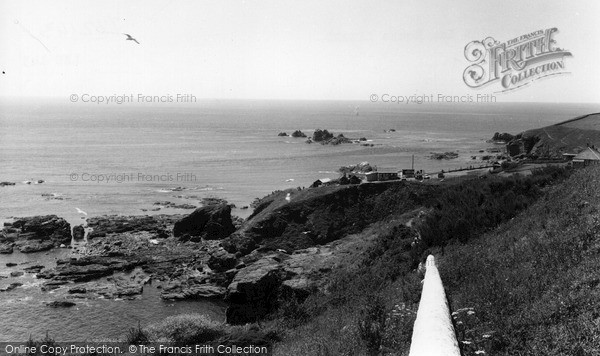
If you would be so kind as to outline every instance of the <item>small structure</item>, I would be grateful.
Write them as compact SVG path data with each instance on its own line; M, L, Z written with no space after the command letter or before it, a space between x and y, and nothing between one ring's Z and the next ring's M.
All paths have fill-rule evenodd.
M498 162L494 162L492 168L490 168L489 172L492 173L498 173L502 171L502 165Z
M365 174L366 180L367 182L384 181L396 180L400 179L397 172L387 171L370 171L372 172L368 172Z
M373 182L378 180L378 172L376 171L370 171L365 174L366 180L368 182Z
M349 180L349 184L359 184L363 181L360 178L355 175L350 175Z
M382 181L397 180L399 179L398 173L396 172L377 172L378 174L378 181Z
M314 188L324 185L327 185L332 182L331 178L322 178L317 180L309 187Z
M405 178L414 178L415 176L415 170L413 169L402 169L401 174L402 177Z
M572 161L577 155L578 154L570 153L563 153L562 155L564 160L567 161Z
M574 168L578 168L585 167L591 165L600 164L600 153L596 149L591 147L587 147L586 149L577 155L572 159L573 165Z

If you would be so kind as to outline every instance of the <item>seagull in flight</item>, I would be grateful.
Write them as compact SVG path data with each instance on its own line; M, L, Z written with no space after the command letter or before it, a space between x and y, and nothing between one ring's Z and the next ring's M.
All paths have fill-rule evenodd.
M127 36L126 40L130 40L134 41L138 44L140 44L137 40L130 35L125 33L122 33Z

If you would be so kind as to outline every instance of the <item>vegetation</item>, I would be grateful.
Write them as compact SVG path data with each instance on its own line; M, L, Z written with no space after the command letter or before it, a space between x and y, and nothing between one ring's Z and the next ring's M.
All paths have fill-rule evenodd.
M171 342L177 345L186 346L184 345L204 344L210 341L217 339L225 334L224 324L216 322L201 314L184 314L169 317L162 321L147 328L148 339L163 342Z
M140 331L151 342L166 341L184 345L190 343L216 343L273 345L273 355L380 355L403 354L408 350L422 286L418 266L429 253L441 251L440 268L451 306L455 310L456 328L465 355L474 355L481 351L495 355L580 355L590 354L599 343L600 314L592 307L600 302L599 281L596 272L600 266L600 241L594 241L600 233L600 193L594 180L600 169L579 172L563 185L553 185L569 177L571 170L547 166L526 177L475 179L436 186L420 184L377 186L381 191L363 196L361 203L368 211L368 226L359 235L362 242L331 270L321 286L304 299L299 300L293 295L279 294L277 311L262 323L235 327L212 321L201 315L178 316L130 334L132 339L144 341ZM274 197L270 196L259 201L257 208L264 208Z
M515 176L507 178L495 177L484 180L473 180L466 184L456 185L441 192L428 206L430 210L419 227L424 247L444 246L454 238L464 242L496 226L500 223L511 219L530 205L542 195L542 188L552 183L563 179L570 174L570 170L557 167L550 166L545 168L540 168L527 177Z
M402 196L407 203L422 200L426 207L424 216L415 218L421 239L415 229L398 222L376 223L364 234L365 245L352 262L331 272L326 289L311 295L302 303L295 305L293 315L297 315L298 319L285 325L286 335L281 343L275 345L274 354L359 355L399 354L408 350L421 289L420 278L416 268L426 255L440 247L449 246L462 246L477 241L485 245L485 240L474 238L512 219L542 196L546 187L569 176L571 171L555 167L539 169L528 177L476 179L456 184L444 186L434 195L424 194L421 198ZM497 349L502 342L485 334L491 330L476 324L483 331L480 336L481 344L487 343ZM509 294L497 294L487 288L480 296L493 295L482 301L482 307L490 298L508 300ZM470 253L468 249L460 249L461 259L466 266L479 252ZM471 325L474 318L470 313L459 313L465 325ZM394 201L397 191L392 190L391 196L378 196L379 201ZM470 284L474 289L488 274L481 274L477 283ZM474 331L463 328L465 337L471 337ZM461 269L456 268L457 276L462 276ZM463 294L466 298L473 291L469 290ZM465 281L462 280L453 286L458 287ZM449 265L453 265L452 260L446 256ZM476 274L478 268L468 269ZM454 297L450 289L449 298ZM493 275L493 270L485 270Z
M479 349L491 355L591 355L597 353L600 342L600 314L597 309L600 304L600 279L597 274L600 264L600 210L600 192L597 181L600 169L593 168L579 171L563 184L553 187L524 213L484 235L465 244L453 244L447 247L440 269L452 308L458 310L468 307L474 311L473 317L464 323L458 332L466 355L472 355Z

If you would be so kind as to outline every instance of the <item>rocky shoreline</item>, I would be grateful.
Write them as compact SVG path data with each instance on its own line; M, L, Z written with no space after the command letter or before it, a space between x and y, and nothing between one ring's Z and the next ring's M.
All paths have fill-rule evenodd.
M0 233L0 253L9 254L19 251L23 253L45 252L55 248L70 248L72 257L56 260L56 266L35 265L14 273L34 273L38 279L42 279L41 289L46 292L60 290L65 297L47 305L53 307L67 307L81 299L133 299L141 296L145 284L152 283L162 290L160 296L163 300L191 300L207 298L225 300L228 304L227 321L234 324L255 321L268 313L274 305L275 292L283 285L303 295L311 283L300 277L302 268L298 266L301 254L291 255L253 243L250 249L241 249L235 241L247 239L244 234L229 237L240 230L231 215L231 206L220 200L185 215L124 216L113 215L87 218L85 225L71 226L66 220L55 215L37 216L16 219L11 223L6 223ZM10 283L0 288L1 293L21 287L21 283ZM253 223L247 220L242 226ZM314 250L305 255L315 255Z
M192 300L208 298L225 301L228 307L226 314L228 324L241 324L260 320L276 308L281 292L301 300L321 286L323 274L331 270L337 253L343 249L348 235L360 231L371 222L380 218L373 201L393 185L385 184L373 185L331 186L305 190L292 189L275 193L260 200L251 216L241 223L231 216L231 206L221 200L199 208L187 215L102 216L88 218L85 225L70 226L67 221L54 215L19 218L5 225L0 234L0 252L11 253L16 250L25 253L47 251L54 248L71 248L71 257L57 260L55 266L36 265L28 267L27 273L33 273L42 280L41 291L59 291L65 301L74 302L81 299L139 299L146 283L151 283L159 289L162 300ZM8 283L0 292L21 287L7 279L1 280ZM418 189L431 189L424 186Z

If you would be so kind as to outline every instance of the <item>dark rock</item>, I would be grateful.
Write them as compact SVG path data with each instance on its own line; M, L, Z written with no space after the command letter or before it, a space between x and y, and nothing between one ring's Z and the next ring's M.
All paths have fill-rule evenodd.
M315 287L314 283L307 278L299 277L300 278L295 278L282 282L282 291L285 293L289 293L293 295L301 301L305 299L311 294Z
M226 299L230 304L226 312L227 323L234 324L242 324L256 321L262 318L272 311L276 303L277 296L282 279L283 279L281 265L269 257L265 257L238 272L229 286L228 286Z
M10 182L2 181L4 182L0 182L0 186L14 186L15 184L14 182Z
M13 253L13 246L8 244L0 244L0 254L9 254Z
M437 153L433 152L430 157L431 159L442 160L442 159L447 160L458 158L459 154L455 152L451 152Z
M69 294L85 294L87 291L85 287L72 287L74 288L70 288L68 291Z
M88 289L87 292L95 293L103 297L110 299L120 298L131 299L136 296L142 294L143 290L143 285L135 282L131 282L121 278L117 279L114 279L112 284L102 285Z
M98 237L104 237L108 234L120 234L128 232L132 233L137 232L149 232L159 234L168 233L168 229L167 225L171 223L171 221L179 217L177 216L170 217L162 215L158 216L128 216L108 215L110 216L93 217L88 220L88 226L94 230L88 234L88 239L92 239Z
M153 205L159 205L163 206L167 208L182 209L193 209L197 208L196 206L189 204L177 204L172 202L166 201L158 201L153 203L155 204Z
M12 277L16 277L23 276L24 274L24 272L22 271L14 271L10 273L11 278Z
M210 205L202 207L175 223L173 232L175 237L179 237L184 235L197 236L207 239L219 239L227 237L235 230L231 216L231 206L224 204L218 205Z
M56 300L58 301L47 302L46 305L47 306L55 308L64 307L72 307L76 305L76 303L66 300Z
M43 284L42 283L41 290L45 292L57 289L63 285L70 283L67 281L50 281Z
M214 286L210 285L202 285L198 286L181 287L178 291L163 291L161 294L161 298L167 300L185 300L194 299L217 298L223 298L226 293L226 289L223 287Z
M207 263L210 268L218 272L222 272L232 268L236 265L237 261L236 257L232 254L221 248L216 251L212 253Z
M51 241L45 241L39 242L35 241L31 241L21 246L20 246L19 250L23 253L29 253L45 251L52 249L54 247L54 243Z
M105 256L90 256L75 260L61 260L57 261L57 268L50 270L45 270L36 275L40 278L59 280L64 280L78 282L83 282L111 275L116 271L128 271L139 265L145 264L145 260L141 259L136 259L130 260Z
M289 135L285 132L281 132L277 135L280 136L287 136Z
M253 239L240 234L233 234L221 242L222 247L227 251L231 253L241 253L241 255L245 255L256 249L258 246L256 242Z
M12 267L17 266L17 263L16 263L8 262L10 263L6 263L7 268L8 267Z
M304 138L308 136L302 132L303 131L297 130L293 132L291 136L297 138Z
M30 273L38 273L43 269L46 267L42 265L34 265L32 266L31 266L24 268L24 271Z
M24 285L21 283L16 282L8 285L9 286L0 287L0 292L7 292L12 290L18 287Z
M19 235L19 239L50 241L56 243L57 245L62 243L67 244L71 241L71 228L69 223L65 220L55 215L47 215L45 216L36 216L19 219L13 222L12 227L15 228L20 229Z
M73 232L72 232L74 240L80 240L84 238L85 234L85 230L82 224L77 226L73 227Z

